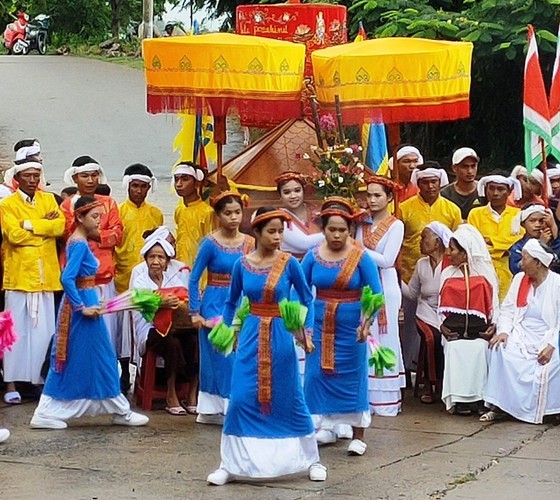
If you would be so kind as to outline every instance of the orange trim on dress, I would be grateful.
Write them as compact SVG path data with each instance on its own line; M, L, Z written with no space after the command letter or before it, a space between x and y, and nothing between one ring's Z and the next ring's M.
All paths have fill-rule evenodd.
M325 300L325 313L323 321L322 335L321 339L322 343L321 352L321 368L325 371L333 372L335 368L335 343L336 315L339 304L343 301L335 298ZM354 246L347 256L333 285L332 291L344 292L358 265L364 252L362 248Z
M251 313L260 316L257 312L253 313L253 311L266 311L266 315L263 314L260 318L258 345L258 400L261 406L261 411L266 414L271 413L272 379L271 327L273 318L279 313L278 305L275 301L275 290L290 258L289 254L281 252L274 263L264 286L262 300L261 304L251 304Z
M231 280L231 275L226 273L222 273L208 272L207 281L207 286L224 287L229 287Z

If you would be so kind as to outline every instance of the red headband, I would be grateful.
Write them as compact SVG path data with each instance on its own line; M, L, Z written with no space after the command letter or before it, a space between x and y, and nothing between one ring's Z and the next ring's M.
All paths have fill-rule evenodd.
M405 187L401 183L394 181L387 177L376 175L374 175L369 177L366 181L366 186L370 184L379 184L388 187L392 192L401 190Z
M77 209L74 209L74 214L76 215L80 215L89 211L92 209L103 205L102 201L97 200L93 202L92 202Z
M211 203L212 208L215 208L219 201L225 198L229 197L233 197L239 200L242 207L247 207L249 202L249 196L240 194L240 193L229 190L220 193L210 200L210 205Z
M293 171L289 171L283 173L275 178L274 182L278 185L285 183L289 181L294 180L300 183L305 186L308 182L307 176L298 172Z

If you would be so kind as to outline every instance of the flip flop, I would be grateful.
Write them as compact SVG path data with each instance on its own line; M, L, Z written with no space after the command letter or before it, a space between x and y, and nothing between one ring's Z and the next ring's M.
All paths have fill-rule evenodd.
M181 406L185 409L188 414L194 415L198 415L197 408L197 406L195 405L188 405L188 404L186 400L182 400L181 402Z
M4 394L4 398L3 398L5 403L13 405L21 404L22 402L21 396L19 392L17 391L10 391L12 392L7 392Z
M434 403L434 399L433 395L429 394L424 394L420 396L420 402L424 404L432 404Z
M168 414L175 416L183 416L187 414L187 412L183 407L179 406L175 407L166 407L165 409Z

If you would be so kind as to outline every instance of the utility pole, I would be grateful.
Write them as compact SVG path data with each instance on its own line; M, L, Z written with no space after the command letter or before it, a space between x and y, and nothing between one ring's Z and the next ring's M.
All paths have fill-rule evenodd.
M143 22L142 39L153 38L153 0L143 0Z

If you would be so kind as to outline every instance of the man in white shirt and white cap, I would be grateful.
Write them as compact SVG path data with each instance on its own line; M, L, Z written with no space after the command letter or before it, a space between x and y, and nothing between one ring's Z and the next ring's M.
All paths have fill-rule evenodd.
M466 220L471 209L475 207L483 205L477 191L477 183L476 179L478 167L480 159L475 150L469 147L461 147L454 152L452 158L452 170L456 177L456 181L442 188L440 194L445 198L453 202L461 209L462 220Z

